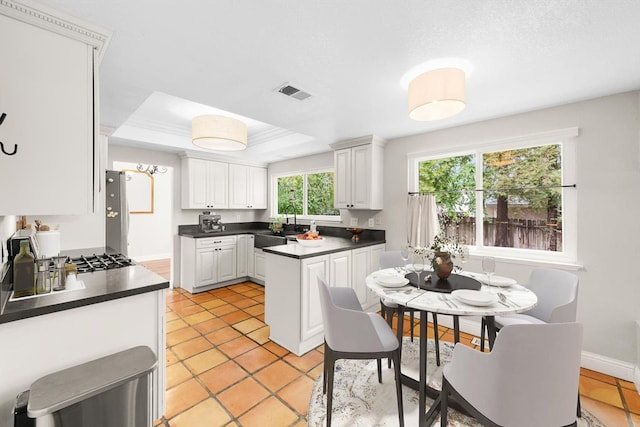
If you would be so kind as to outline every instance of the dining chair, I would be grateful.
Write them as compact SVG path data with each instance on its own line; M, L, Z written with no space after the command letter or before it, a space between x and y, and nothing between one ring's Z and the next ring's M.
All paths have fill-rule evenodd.
M449 395L467 412L485 426L514 426L525 427L577 425L577 415L575 409L579 379L583 329L582 324L574 322L563 323L523 324L505 326L497 337L492 353L484 353L456 343L451 361L443 368L442 389L440 396L441 426L446 426Z
M578 277L574 274L556 269L538 268L532 271L526 287L536 294L538 301L537 305L527 312L502 316L495 316L496 331L505 326L517 324L530 324L576 322L578 287ZM485 331L487 327L486 318L482 317L480 351L484 351Z
M323 393L327 393L327 427L331 426L332 399L335 368L335 362L340 359L377 359L378 365L378 381L381 382L381 358L389 358L393 360L395 375L397 400L400 426L404 426L400 365L400 345L390 326L377 314L363 312L354 290L350 288L340 287L329 287L322 278L318 276L318 282L325 335Z
M392 326L393 315L398 313L398 328L401 328L400 316L407 312L409 313L411 326L410 335L412 343L414 339L414 315L416 310L408 307L399 307L396 303L380 298L380 303L382 316L386 319L388 324ZM401 255L400 251L385 251L380 254L379 264L381 269L400 267L405 267L405 263ZM437 314L432 312L434 339L436 355L436 363L439 367L440 365L438 326ZM402 333L398 331L398 335L401 340Z

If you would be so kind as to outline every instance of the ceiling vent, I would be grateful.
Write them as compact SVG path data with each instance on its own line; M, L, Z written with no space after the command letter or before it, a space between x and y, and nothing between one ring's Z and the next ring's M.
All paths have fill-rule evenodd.
M312 95L303 91L287 83L283 84L283 85L276 89L278 93L279 92L290 97L297 99L301 101L308 98Z

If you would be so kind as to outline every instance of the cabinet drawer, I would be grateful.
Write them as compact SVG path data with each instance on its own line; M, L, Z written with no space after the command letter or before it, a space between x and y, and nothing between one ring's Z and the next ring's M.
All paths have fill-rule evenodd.
M196 249L216 247L222 245L232 245L236 244L236 236L219 236L221 237L200 238L196 240Z

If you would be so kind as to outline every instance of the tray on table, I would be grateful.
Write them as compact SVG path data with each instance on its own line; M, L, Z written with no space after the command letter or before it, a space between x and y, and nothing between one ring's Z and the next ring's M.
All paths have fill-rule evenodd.
M452 274L446 279L439 279L433 271L427 271L429 270L421 272L419 279L417 279L416 273L409 273L404 276L409 280L411 285L426 290L435 292L450 293L455 290L461 289L480 290L481 288L481 282L473 278L456 274ZM431 279L425 282L424 278L429 275L431 275Z

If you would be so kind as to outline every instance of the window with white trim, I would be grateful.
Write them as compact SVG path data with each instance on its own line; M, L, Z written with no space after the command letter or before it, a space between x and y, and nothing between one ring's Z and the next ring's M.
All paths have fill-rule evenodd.
M572 140L568 137L535 142L521 140L452 153L445 153L411 156L410 161L412 192L433 193L437 201L439 220L447 235L471 247L472 253L525 259L564 262L576 262L576 205L575 188L568 188L562 184L574 184L572 174L575 157Z
M294 214L301 218L324 220L340 220L340 211L334 208L334 170L323 170L311 172L277 175L273 180L274 202L272 208L273 216L290 216Z

